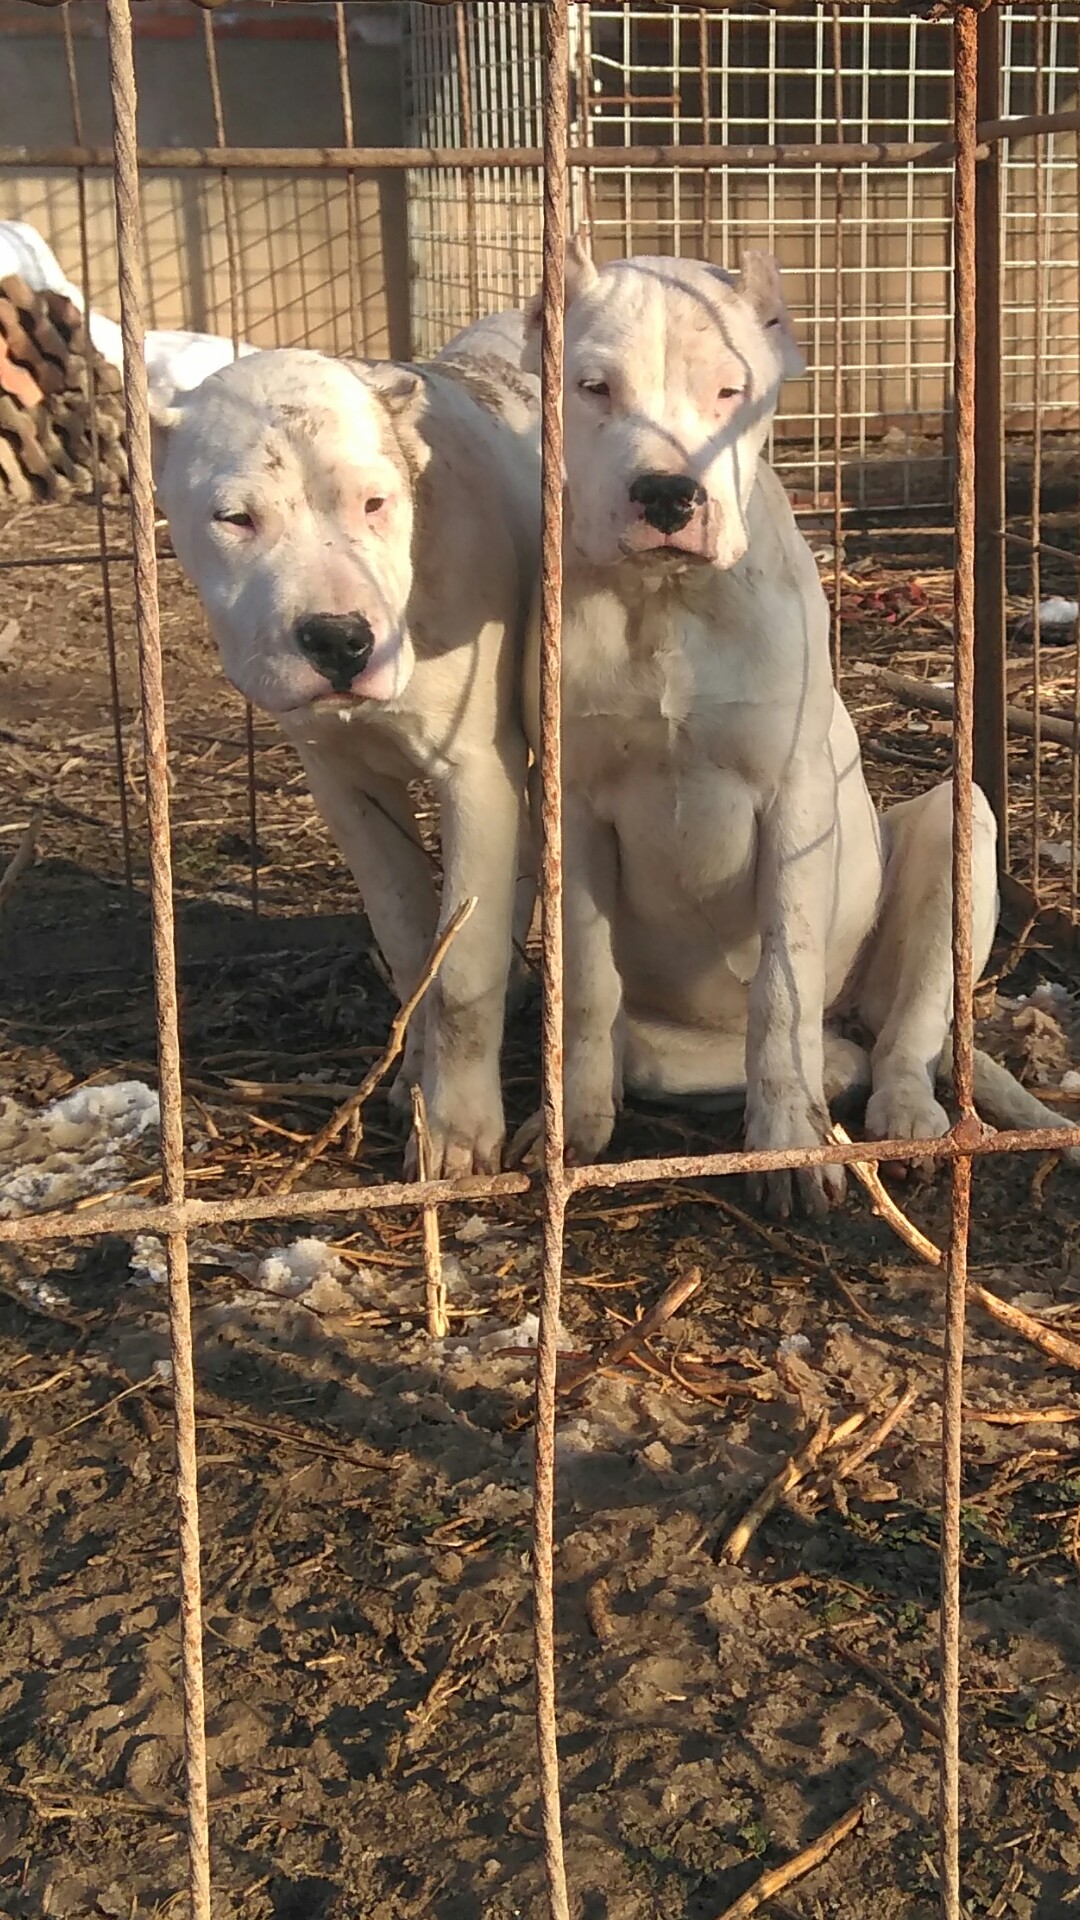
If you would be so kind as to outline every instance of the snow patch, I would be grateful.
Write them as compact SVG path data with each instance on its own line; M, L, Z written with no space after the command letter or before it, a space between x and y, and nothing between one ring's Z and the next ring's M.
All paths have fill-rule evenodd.
M125 1155L160 1123L158 1093L141 1081L123 1081L82 1087L36 1112L8 1099L0 1104L0 1160L7 1164L0 1178L0 1218L55 1208L88 1194L125 1183Z

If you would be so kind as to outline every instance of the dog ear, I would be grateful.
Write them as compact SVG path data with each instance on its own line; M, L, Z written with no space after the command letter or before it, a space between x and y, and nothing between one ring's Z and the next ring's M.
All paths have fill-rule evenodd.
M425 389L422 375L415 368L386 364L369 364L365 370L366 376L379 395L391 417L403 426L415 416L423 398Z
M598 277L585 232L579 229L568 244L566 251L564 277L564 309L568 309L578 297L594 284ZM537 376L541 370L542 293L538 292L527 305L525 319L525 335L521 363L523 371Z
M170 437L182 418L182 408L166 402L161 392L155 393L152 387L147 398L151 432L151 460L154 485L159 485Z
M776 256L760 251L748 251L742 255L740 272L734 288L750 304L763 328L770 336L776 347L784 376L797 376L805 372L805 361L794 336L782 294L780 269Z

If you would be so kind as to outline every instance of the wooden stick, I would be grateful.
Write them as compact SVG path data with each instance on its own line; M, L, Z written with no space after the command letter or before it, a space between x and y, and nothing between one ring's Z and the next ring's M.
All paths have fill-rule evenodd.
M884 1442L918 1399L921 1387L911 1379L898 1400L866 1438L855 1447L840 1464L835 1477L842 1480L857 1471L865 1462Z
M864 1800L851 1809L831 1826L817 1840L786 1863L764 1873L756 1883L718 1916L718 1920L748 1920L769 1900L822 1863L844 1839L851 1834L864 1818L867 1804Z
M366 1101L401 1051L409 1022L439 970L454 939L477 905L475 896L464 900L434 945L419 981L394 1018L386 1046L357 1089L335 1112L282 1177L275 1189L276 1193L289 1193L300 1178L360 1112Z
M780 1472L766 1486L742 1519L731 1532L722 1550L722 1558L732 1564L737 1564L743 1556L754 1534L783 1498L813 1471L825 1450L841 1443L866 1422L867 1410L859 1410L847 1417L831 1430L828 1417L823 1417L809 1442L786 1462Z
M15 851L0 878L0 911L4 907L22 876L33 863L37 840L43 820L43 808L37 807L32 812Z
M870 1196L874 1212L883 1219L906 1244L928 1264L939 1268L944 1265L944 1256L941 1250L914 1225L888 1192L874 1162L850 1161L848 1167ZM840 1143L851 1144L850 1137L840 1123L834 1123L830 1129L830 1136Z
M1004 1327L1033 1345L1060 1364L1080 1370L1080 1345L1053 1330L969 1278L967 1297ZM929 1265L942 1269L945 1259L942 1250L916 1227L887 1192L875 1167L867 1162L853 1161L848 1163L852 1172L871 1196L875 1212L885 1219L901 1239ZM830 1132L836 1140L849 1144L849 1137L841 1126L834 1124Z
M870 678L908 703L950 716L955 712L953 690L936 687L928 682L867 663L860 663L853 671ZM1060 719L1048 714L1041 714L1039 724L1040 736L1071 748L1074 746L1074 727L1071 720ZM1034 738L1036 733L1035 716L1031 711L1009 703L1005 709L1007 728L1014 733Z
M968 1421L999 1425L1056 1424L1080 1421L1080 1409L1073 1407L1056 1407L1003 1410L963 1406L962 1417Z
M437 1207L430 1205L423 1208L423 1250L427 1331L431 1338L443 1339L448 1335L447 1293L443 1271ZM431 1176L431 1145L423 1091L418 1085L411 1089L417 1152L417 1170L419 1181L426 1182Z
M980 1306L1001 1325L1038 1348L1059 1364L1080 1370L1080 1344L1059 1334L974 1281L969 1280L967 1290L969 1299Z
M575 1391L602 1369L618 1364L638 1346L661 1328L698 1290L702 1283L701 1270L695 1266L673 1282L641 1319L591 1356L573 1373L559 1381L558 1389L561 1394Z

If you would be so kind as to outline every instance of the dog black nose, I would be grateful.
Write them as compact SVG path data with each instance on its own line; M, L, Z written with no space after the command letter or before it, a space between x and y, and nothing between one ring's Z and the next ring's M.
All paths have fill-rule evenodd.
M347 693L353 681L369 663L375 644L372 628L364 616L355 613L347 614L316 613L300 622L296 631L297 645L309 662L325 677L336 692Z
M668 534L679 532L689 523L695 511L706 504L706 495L699 483L689 476L658 472L648 472L638 476L630 488L630 500L640 506L647 523L658 531Z

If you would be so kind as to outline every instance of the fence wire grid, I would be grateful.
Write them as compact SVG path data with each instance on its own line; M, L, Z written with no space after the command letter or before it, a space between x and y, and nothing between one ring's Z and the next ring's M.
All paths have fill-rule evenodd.
M941 1913L960 1920L960 1415L973 1158L1058 1150L1076 1141L1070 1126L987 1134L974 1114L971 925L972 777L984 780L1004 831L1008 827L1010 714L1005 677L1005 555L1012 544L1026 551L1036 609L1050 544L1042 539L1040 477L1049 423L1045 388L1063 359L1065 234L1076 229L1080 162L1063 157L1062 136L1080 129L1080 113L1060 101L1077 19L1065 7L948 6L949 55L919 81L937 88L933 138L915 125L914 81L873 73L844 50L871 33L872 7L802 6L791 21L768 9L767 34L804 29L819 81L802 143L776 142L775 104L747 69L740 112L713 113L711 84L740 25L763 14L723 4L577 9L560 0L525 6L426 6L430 85L448 32L462 60L472 34L483 58L536 84L540 111L524 123L508 93L503 118L482 119L460 85L432 121L432 140L407 149L354 147L346 6L333 9L343 146L321 150L239 148L228 145L212 16L201 27L213 108L213 145L187 149L139 149L131 0L107 0L112 147L86 144L67 7L63 22L75 141L70 149L0 149L0 166L74 169L84 293L90 302L87 178L105 169L113 175L131 496L131 549L106 553L106 525L99 513L100 559L116 709L110 565L133 565L150 857L153 967L161 1115L161 1202L139 1208L137 1227L166 1236L177 1465L190 1915L211 1920L211 1872L203 1684L197 1456L188 1241L197 1226L492 1201L535 1190L544 1236L536 1381L533 1557L536 1715L547 1898L553 1920L572 1912L563 1848L556 1702L554 1537L556 1353L566 1204L577 1193L846 1161L943 1160L950 1168L952 1207L944 1305L939 1848ZM508 215L514 291L530 287L537 262L518 187L532 178L542 189L541 256L544 328L542 399L542 908L544 1173L201 1200L186 1185L165 708L145 365L142 170L191 171L217 180L223 208L230 331L237 340L249 325L237 207L239 179L252 169L329 170L346 184L349 347L363 351L360 176L395 174L433 182L416 196L420 220L433 218L436 182L453 181L476 241L464 266L470 313L485 301L480 245L492 206ZM832 268L819 248L813 266L814 340L847 355L844 274L836 269L855 190L864 211L876 169L904 168L910 221L912 168L929 168L952 208L944 319L952 352L928 363L949 385L953 525L953 930L957 1123L943 1140L858 1142L782 1152L713 1152L565 1168L563 1163L560 710L563 263L568 232L580 220L621 243L635 232L631 196L661 180L669 249L736 245L739 227L728 202L729 173L752 167L770 196L781 165L796 167L811 183L813 232L837 239ZM621 34L620 83L643 72L634 35L651 22L670 37L678 81L692 65L700 86L698 112L683 118L684 87L645 100L646 120L628 118L643 89L636 80L620 99L607 79ZM1032 407L1032 532L1022 536L1005 524L1004 417L1022 378ZM108 1204L0 1221L0 1243L27 1245L132 1231L131 1210ZM863 385L856 404L836 393L832 519L837 576L847 531L842 512L843 418L869 416ZM1039 906L1040 650L1034 625L1033 836L1028 901ZM1080 740L1080 639L1067 730L1073 774L1069 909L1077 905L1077 747ZM909 292L898 312L909 382L918 378L918 281L910 254L902 263ZM1002 300L1002 271L1018 264L1029 275L1031 299ZM248 785L255 847L254 743L248 716ZM829 100L823 76L831 61L847 79ZM864 331L853 373L863 382L868 370ZM114 749L124 794L124 744L117 722ZM875 80L888 81L886 106L870 106ZM849 98L857 69L863 74L861 106ZM830 315L823 286L831 273L836 299ZM1005 352L994 326L1008 316ZM815 472L828 452L814 439ZM616 182L620 212L604 196Z

